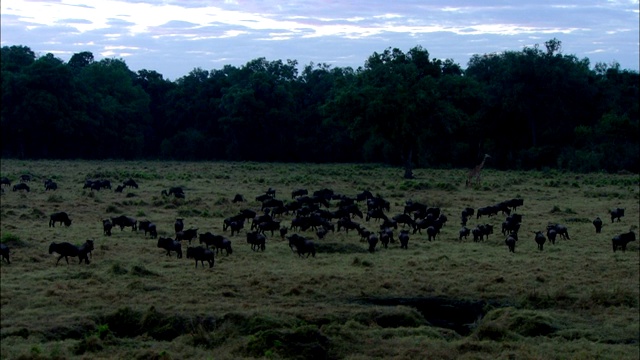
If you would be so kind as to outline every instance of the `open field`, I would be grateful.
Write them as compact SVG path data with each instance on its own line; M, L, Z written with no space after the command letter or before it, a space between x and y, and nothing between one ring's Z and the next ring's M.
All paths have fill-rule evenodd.
M611 238L632 228L639 233L639 174L578 174L554 172L501 172L484 169L481 188L464 188L465 170L415 169L416 180L402 180L402 169L374 165L344 164L337 165L179 162L53 161L1 160L0 172L16 184L21 173L34 175L30 192L13 192L8 186L0 199L1 240L11 248L11 264L1 263L0 357L6 359L119 358L123 359L252 358L349 359L385 358L408 359L638 359L640 343L640 254L637 240L624 252L612 252ZM350 196L367 189L391 202L390 216L401 213L407 199L441 208L449 220L435 240L429 242L425 233L411 235L407 250L401 249L397 241L370 254L356 231L330 233L320 241L311 230L298 233L315 240L318 251L316 258L298 258L279 235L267 233L266 252L254 252L246 241L247 223L238 236L223 230L223 219L246 209L261 210L255 198L270 187L276 189L276 198L290 202L292 189L305 188L311 192L325 188ZM216 256L214 268L195 268L193 259L170 257L142 232L114 228L112 237L103 236L101 220L122 214L155 222L160 237L174 237L174 219L184 217L185 227L227 236L233 242L233 254ZM479 208L513 198L524 198L524 205L516 210L524 217L515 253L509 253L499 229L505 216L471 218L467 227L488 223L497 229L486 241L458 240L459 214L465 207ZM82 243L88 239L96 240L91 263L78 265L76 257L55 265L57 256L47 253L50 242ZM545 244L544 252L537 250L532 231L544 230L549 222L567 225L571 239ZM108 178L114 186L131 177L141 186L118 194L110 190L92 191L82 188L86 178ZM72 225L49 227L50 213L68 211ZM161 191L173 186L183 186L186 199L160 196ZM620 222L611 223L608 212L615 207L627 210ZM605 223L602 233L596 234L591 221L599 215ZM58 191L44 191L43 179L57 181ZM378 230L379 222L354 219L368 229ZM242 204L231 201L237 192L248 200ZM293 215L282 215L282 224L289 225Z

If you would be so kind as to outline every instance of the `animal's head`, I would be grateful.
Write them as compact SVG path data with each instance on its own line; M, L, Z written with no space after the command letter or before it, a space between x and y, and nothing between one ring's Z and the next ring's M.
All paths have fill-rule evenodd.
M49 254L51 254L55 251L56 243L54 242L52 242L49 247Z
M65 226L67 226L67 227L71 225L72 220L70 219L65 219L64 222Z

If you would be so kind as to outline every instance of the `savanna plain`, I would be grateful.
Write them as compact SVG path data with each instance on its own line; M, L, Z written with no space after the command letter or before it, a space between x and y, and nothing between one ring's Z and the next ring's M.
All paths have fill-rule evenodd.
M364 359L638 359L640 342L639 296L640 276L638 241L630 243L626 252L612 252L611 237L639 227L639 174L581 174L556 171L500 171L484 168L480 186L465 188L466 170L414 169L415 180L404 180L402 169L380 165L133 161L27 161L2 159L0 173L13 182L0 197L1 242L9 246L11 263L1 262L0 358L4 359L238 359L243 358ZM266 250L254 252L246 240L250 222L237 235L223 229L223 220L247 208L260 213L261 203L254 199L272 187L276 198L291 203L291 191L305 187L311 192L326 188L350 198L366 189L390 202L389 217L402 213L408 199L439 208L449 219L433 242L423 233L410 234L408 249L401 249L394 229L395 241L371 253L356 231L334 231L320 241L314 231L290 231L314 240L318 252L315 257L299 257L279 234L267 232ZM233 254L217 254L213 268L199 266L191 259L167 256L145 232L114 228L111 237L103 234L102 219L124 215L156 223L159 237L175 237L174 221L182 217L186 228L223 235L232 241ZM525 200L516 212L524 216L514 254L508 251L500 226L506 215L468 219L468 229L480 224L494 224L495 232L482 242L459 238L461 210L491 205L513 198ZM57 254L48 252L50 242L82 243L93 238L95 245L90 264L78 264L78 258L62 259L56 267ZM566 225L571 239L547 242L542 251L537 250L533 231L544 231L550 222ZM82 189L86 179L109 179L114 187L132 177L140 187L122 191ZM73 224L49 226L49 214L66 211ZM11 191L21 174L32 174L31 191ZM174 185L184 187L185 199L160 194ZM357 218L353 220L375 232L381 222ZM625 208L625 216L612 223L608 212L615 208ZM43 180L50 178L59 185L56 191L45 191ZM598 216L606 223L598 235L591 221ZM291 226L292 213L278 218L283 226ZM198 240L182 241L182 249L199 245ZM242 194L246 202L231 202L236 194ZM329 210L336 210L337 200L331 200Z

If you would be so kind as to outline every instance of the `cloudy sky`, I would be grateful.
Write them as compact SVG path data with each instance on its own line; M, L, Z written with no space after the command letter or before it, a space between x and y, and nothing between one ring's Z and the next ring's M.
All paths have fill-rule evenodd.
M50 52L67 62L74 53L90 50L97 60L104 58L123 58L132 71L144 69L154 70L173 80L188 74L193 68L219 69L226 65L240 66L261 56L269 60L298 60L299 68L310 63L324 63L339 67L361 67L370 55L390 47L406 51L418 45L429 51L432 58L452 59L464 68L472 55L523 49L556 38L562 42L562 53L590 59L592 67L597 62L618 62L622 68L639 71L639 0L482 0L417 0L351 1L317 0L285 1L231 0L215 1L193 0L82 0L1 0L1 46L21 45L28 46L39 56Z

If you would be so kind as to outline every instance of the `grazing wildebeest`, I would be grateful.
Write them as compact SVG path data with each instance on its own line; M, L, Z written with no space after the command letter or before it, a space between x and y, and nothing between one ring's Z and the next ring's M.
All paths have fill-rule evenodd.
M598 217L596 217L592 222L595 228L596 232L597 233L601 233L601 230L603 225L603 221Z
M274 220L267 222L262 222L258 224L258 231L264 235L265 231L270 231L273 237L274 231L279 231L280 227L280 221L272 221Z
M247 243L251 245L251 249L255 251L260 250L265 251L266 247L266 237L263 233L256 231L252 232L248 232L246 238L247 236Z
M556 230L557 235L566 240L567 239L571 240L570 239L567 227L563 225L559 224L551 224L547 226L548 231L550 229Z
M110 219L104 219L103 221L102 219L103 227L103 234L107 236L111 236L111 232L113 225Z
M149 232L150 234L150 238L156 238L157 236L157 229L155 224L148 220L140 220L138 224L138 229L143 230L145 237Z
M28 174L24 174L20 176L20 181L23 182L30 182L32 180L32 176Z
M120 185L118 185L114 191L114 192L121 193L123 192L124 188L124 186Z
M543 246L546 241L546 237L544 235L542 231L536 231L534 232L535 236L535 241L537 244L538 249L541 251L543 251Z
M163 190L161 191L161 195L166 196L174 195L174 196L178 197L178 194L184 194L184 191L182 187L169 187L171 188L167 191L168 190Z
M216 235L210 232L206 232L206 233L199 235L200 244L204 243L207 247L212 246L216 249L216 255L220 250L225 250L226 255L230 255L233 251L231 247L231 241L228 239L220 235Z
M619 249L625 252L628 243L636 240L636 236L634 232L630 231L631 232L621 234L613 237L612 239L612 243L613 249L614 252Z
M131 227L133 231L137 231L137 221L135 218L122 215L111 219L113 226L118 226L121 228L121 232L125 227Z
M459 230L459 240L462 240L463 236L466 240L467 239L471 232L471 230L465 227L463 227L463 228Z
M267 191L266 190L266 195L270 196L271 198L275 198L276 192L276 190L270 187L269 187Z
M620 218L624 216L624 213L625 209L623 208L617 208L610 211L611 218L612 224L617 217L618 222L622 221L621 220Z
M182 218L177 218L174 225L175 232L177 233L183 230L184 229L184 225L183 220Z
M192 239L197 238L197 228L191 228L191 229L180 231L176 233L176 240L179 241L184 240L188 240L190 245Z
M58 212L50 215L49 227L55 227L55 222L60 222L61 226L64 223L65 226L70 226L72 221L66 212Z
M123 182L123 187L129 187L138 189L137 188L139 187L137 183L131 178Z
M166 256L170 256L171 255L171 251L175 251L177 254L177 258L182 258L182 251L181 242L175 240L171 238L166 238L160 237L159 239L158 237L157 248L161 248L166 250Z
M308 195L308 190L306 189L299 189L292 191L292 199L293 199L300 196Z
M498 214L499 208L496 206L486 206L488 207L483 207L478 209L477 212L477 219L484 215L490 217Z
M401 246L400 247L404 249L408 249L409 233L409 231L407 230L401 230L399 236L398 236L400 243Z
M209 268L213 268L215 260L214 259L214 254L212 251L201 246L196 247L187 247L187 259L195 259L195 267L197 268L198 261L202 262L201 263L204 269L204 261L207 261L209 264Z
M513 233L514 234L511 234L506 238L505 243L508 247L509 251L514 253L515 251L515 247L517 239L517 234Z
M415 226L415 222L413 218L409 215L405 213L401 214L399 214L391 218L394 220L399 224L402 224L403 229L405 225L410 225L413 229Z
M379 240L378 236L374 234L370 234L367 239L367 241L369 245L368 251L372 253L375 252L375 249Z
M234 199L233 197L232 203L242 202L246 202L245 201L244 197L240 194L235 194Z
M0 177L0 185L2 186L6 185L9 186L11 185L11 181L6 177L2 177L1 179Z
M27 184L23 183L19 183L19 184L14 185L12 190L15 192L16 191L24 190L28 192L30 192L30 188Z
M289 246L291 250L295 247L297 253L301 258L305 254L307 254L307 258L311 256L315 257L316 253L315 246L314 242L303 237L297 234L292 235L287 237L289 241Z
M0 254L3 260L10 264L10 251L9 247L5 244L0 243Z
M56 267L59 261L64 257L69 265L68 257L79 257L79 261L80 265L84 260L86 264L90 263L88 256L94 248L93 240L87 240L83 245L79 247L70 243L66 242L58 243L52 242L49 247L49 254L55 252L61 255L57 258Z
M524 200L520 198L514 198L503 202L503 204L504 204L515 211L516 211L518 206L523 206L523 204Z
M45 190L45 191L52 190L57 190L57 183L51 180L52 179L48 179L44 182Z

